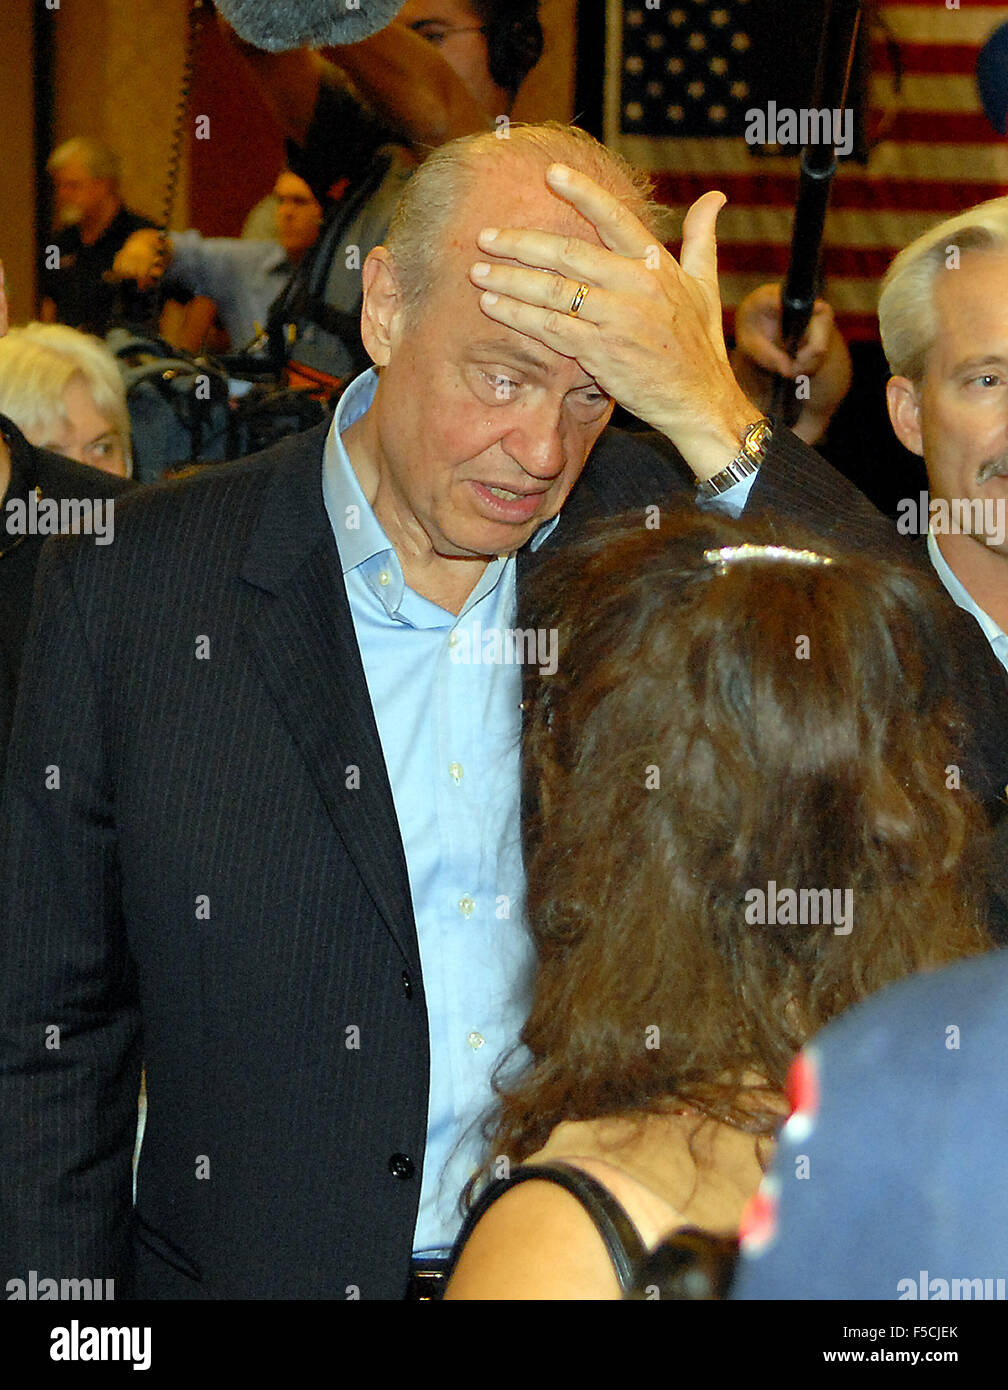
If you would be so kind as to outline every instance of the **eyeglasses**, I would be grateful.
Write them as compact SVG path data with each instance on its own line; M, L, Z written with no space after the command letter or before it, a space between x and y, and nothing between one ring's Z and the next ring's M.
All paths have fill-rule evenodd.
M446 39L461 34L476 33L487 34L487 26L469 26L452 28L438 24L434 24L430 21L419 21L409 27L415 33L426 41L436 46L440 46Z

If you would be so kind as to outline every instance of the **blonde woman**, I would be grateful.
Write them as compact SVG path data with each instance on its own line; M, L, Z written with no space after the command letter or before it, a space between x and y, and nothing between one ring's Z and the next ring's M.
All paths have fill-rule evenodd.
M12 420L29 443L115 475L129 477L132 473L130 426L123 382L115 360L99 339L63 325L34 323L11 329L0 342L0 413Z

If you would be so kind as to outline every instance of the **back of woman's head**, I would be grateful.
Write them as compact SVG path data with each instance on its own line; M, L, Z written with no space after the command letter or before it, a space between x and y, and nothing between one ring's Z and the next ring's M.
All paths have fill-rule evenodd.
M850 555L798 533L691 512L662 517L661 530L646 530L640 516L614 524L544 562L532 579L523 624L559 630L557 674L528 676L524 741L528 910L539 961L534 1007L523 1036L536 1061L532 1076L504 1102L501 1151L520 1158L540 1146L557 1120L656 1108L673 1097L748 1127L773 1128L739 1084L743 1075L760 1077L776 1093L798 1046L837 1011L875 989L922 966L985 947L974 891L983 836L976 806L958 785L959 721L944 666L944 608L914 572L895 563ZM739 550L750 542L791 546L790 553Z

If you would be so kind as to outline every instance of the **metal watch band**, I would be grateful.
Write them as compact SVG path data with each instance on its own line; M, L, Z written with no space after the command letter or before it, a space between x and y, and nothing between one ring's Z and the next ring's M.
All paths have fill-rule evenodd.
M765 454L773 429L772 422L766 417L762 417L747 428L739 453L726 467L712 477L700 483L698 487L699 496L706 499L715 497L728 490L739 482L757 472Z

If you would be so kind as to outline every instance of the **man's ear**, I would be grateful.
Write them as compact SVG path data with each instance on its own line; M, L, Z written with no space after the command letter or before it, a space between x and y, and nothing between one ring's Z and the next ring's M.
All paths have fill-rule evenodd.
M911 452L923 457L923 446L921 426L921 412L919 387L907 378L895 376L888 381L886 391L889 417L898 439Z
M397 326L402 307L402 293L394 260L385 247L377 245L368 255L362 268L363 300L361 318L361 332L363 345L376 366L387 366L398 336Z

